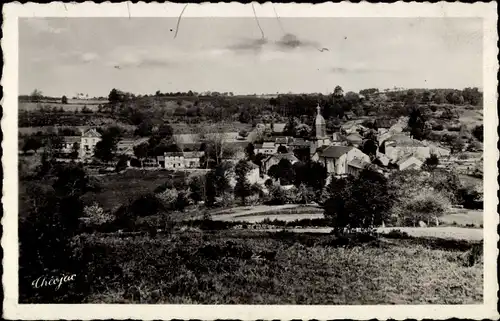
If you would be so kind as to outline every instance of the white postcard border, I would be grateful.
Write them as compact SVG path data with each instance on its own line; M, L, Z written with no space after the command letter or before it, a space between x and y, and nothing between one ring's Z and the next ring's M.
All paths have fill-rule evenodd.
M485 187L484 196L484 269L484 305L399 305L353 306L225 305L134 305L114 304L110 305L88 304L84 305L50 304L17 304L18 292L17 285L18 269L17 212L18 205L17 194L17 145L18 41L17 17L178 17L186 4L164 3L139 3L135 4L124 2L118 4L85 2L80 4L53 2L49 4L21 3L11 3L4 5L3 39L1 43L4 54L4 64L2 84L4 88L2 129L4 137L2 142L3 154L2 161L4 173L2 202L4 207L2 245L4 252L3 264L4 308L4 319L129 319L222 319L227 318L247 320L260 319L335 319L339 318L360 319L389 319L423 318L444 319L455 317L477 319L498 317L496 306L498 288L496 266L498 236L496 230L498 224L497 201L498 152L496 148L498 119L497 112L497 34L496 29L497 17L496 2L467 4L461 3L411 3L375 4L327 3L315 5L302 4L273 4L282 17L482 17L484 22L483 74L484 108L484 135L485 139L484 166ZM220 3L189 4L182 17L250 17L254 15L250 4ZM272 3L254 4L258 17L275 17Z

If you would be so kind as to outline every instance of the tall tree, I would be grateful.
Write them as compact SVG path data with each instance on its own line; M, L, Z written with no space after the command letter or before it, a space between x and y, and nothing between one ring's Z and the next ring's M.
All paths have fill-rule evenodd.
M251 195L251 185L248 180L247 175L251 169L251 166L249 162L245 160L241 160L235 165L236 184L234 190L235 196L240 197L243 205L245 205L247 197Z

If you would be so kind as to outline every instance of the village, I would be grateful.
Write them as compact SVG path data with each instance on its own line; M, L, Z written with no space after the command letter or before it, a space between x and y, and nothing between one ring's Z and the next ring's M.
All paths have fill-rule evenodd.
M482 173L482 157L480 153L452 154L450 149L436 142L422 141L410 137L410 133L403 130L407 127L408 117L401 117L397 119L378 118L372 119L371 129L362 125L367 122L366 117L359 120L348 120L333 133L327 134L325 120L321 114L321 109L318 103L314 124L315 128L315 137L305 138L288 136L284 135L286 123L260 123L249 133L240 134L236 132L218 133L221 147L220 153L221 160L235 164L246 157L245 151L249 145L253 147L253 153L262 157L258 171L252 171L248 177L251 184L264 181L269 178L268 172L271 167L278 164L281 159L285 158L293 164L300 160L294 153L308 151L311 160L319 162L326 168L329 175L339 176L356 175L365 168L387 174L392 170L421 169L427 159L434 155L438 160L436 167L451 171L458 171L463 174ZM170 152L154 157L147 157L139 161L133 149L147 142L150 137L143 137L135 139L122 139L117 142L117 156L127 156L127 167L138 167L151 170L158 169L166 169L176 171L184 171L209 170L201 165L205 152L202 148L204 141L200 135L192 134L173 134L173 141L181 141L178 145L182 150ZM94 161L94 151L102 135L94 128L83 130L81 136L63 136L63 141L59 149L59 162L75 161L91 165ZM369 155L361 151L362 145L371 138L378 143L375 154ZM224 149L233 151L230 156L225 156ZM76 159L70 155L77 149ZM262 143L254 143L260 138ZM207 133L203 136L208 136L212 133Z
M19 18L20 67L16 111L8 113L5 123L16 122L16 136L7 139L18 168L3 168L14 188L3 190L18 212L13 232L17 233L18 303L106 303L252 305L472 304L485 301L483 243L490 220L485 176L492 174L489 154L484 152L492 136L485 124L490 114L481 65L482 23L479 19L466 23L444 19L296 18L258 17L259 12L249 10L250 16L228 19L219 17L153 18ZM38 280L65 280L60 289L39 284Z

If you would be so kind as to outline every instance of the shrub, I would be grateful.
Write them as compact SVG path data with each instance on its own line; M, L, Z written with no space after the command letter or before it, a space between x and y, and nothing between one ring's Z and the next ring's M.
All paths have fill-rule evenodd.
M165 189L163 192L156 194L157 198L162 202L165 207L166 208L173 209L176 202L179 194L177 190L174 188L170 189Z
M276 205L282 205L287 203L288 199L286 193L286 192L281 186L277 185L270 187L270 189L269 194L270 198L268 202L269 204Z
M471 249L466 252L463 256L463 260L464 266L471 267L473 266L480 261L483 255L483 244L482 242L478 244L474 244Z
M311 202L314 198L314 192L310 189L307 188L305 184L301 184L299 187L294 189L292 194L293 200L294 203L303 204L307 204Z
M95 225L101 225L110 222L114 219L114 216L109 213L104 211L99 205L98 203L93 203L92 205L84 207L83 214L84 216L90 224Z
M389 232L384 234L384 237L394 239L406 239L411 238L407 232L403 232L400 230L392 230Z
M432 126L432 130L440 131L444 130L444 126L441 124L437 124Z

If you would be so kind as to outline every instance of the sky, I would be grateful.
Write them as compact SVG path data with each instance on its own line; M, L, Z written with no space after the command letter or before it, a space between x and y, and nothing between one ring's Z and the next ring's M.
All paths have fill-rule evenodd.
M337 84L347 91L358 91L365 88L449 88L482 87L482 20L473 18L261 18L246 17L242 18L182 18L176 33L177 18L127 18L19 18L19 94L29 94L35 89L41 90L44 95L58 97L64 95L71 97L79 93L95 96L106 96L114 88L138 94L151 94L157 92L218 91L239 94L311 93L315 92L330 93Z

